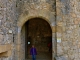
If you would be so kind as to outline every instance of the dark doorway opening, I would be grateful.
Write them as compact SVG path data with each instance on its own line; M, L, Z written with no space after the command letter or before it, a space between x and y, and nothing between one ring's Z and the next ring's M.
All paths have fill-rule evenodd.
M48 60L52 60L52 44L51 44L51 48L49 52L49 46L48 48L49 43L53 43L52 42L52 31L50 26L48 22L43 19L39 18L32 18L34 19L30 19L25 23L24 27L25 25L25 59L28 59L26 60L31 59L30 53L30 49L33 44L34 44L37 50L37 54L36 58L39 59L40 59L43 60L41 59Z

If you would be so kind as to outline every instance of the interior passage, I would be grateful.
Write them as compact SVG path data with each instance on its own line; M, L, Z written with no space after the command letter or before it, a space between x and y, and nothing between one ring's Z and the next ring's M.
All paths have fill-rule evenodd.
M27 60L31 60L30 49L33 44L35 45L33 46L35 46L37 50L37 54L36 59L39 60L52 60L52 44L51 45L51 49L49 49L49 43L52 43L52 32L51 28L48 22L43 19L39 18L35 18L28 20L25 24L25 57Z

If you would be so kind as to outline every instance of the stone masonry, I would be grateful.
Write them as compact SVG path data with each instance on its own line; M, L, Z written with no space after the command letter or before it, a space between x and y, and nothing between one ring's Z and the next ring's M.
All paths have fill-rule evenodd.
M22 45L21 41L25 39L21 39L21 37L22 31L21 33L22 27L26 21L27 22L30 19L35 18L37 17L42 18L47 21L50 25L52 29L52 47L53 45L52 54L52 60L54 60L55 57L56 59L57 60L80 60L80 0L0 0L0 60L25 60L24 56L25 52L23 52L24 48L23 47L24 41ZM22 54L24 55L21 55Z
M79 9L80 4L80 0L75 1L77 0L56 0L56 11L57 17L56 15L57 21L57 26L60 26L62 30L61 33L61 41L62 39L61 43L57 43L57 56L61 56L59 55L64 56L68 59L66 60L79 60L80 58L80 40L78 39L80 39L79 35L80 37L79 31L80 33L79 29L80 30L79 26L80 28L80 7Z

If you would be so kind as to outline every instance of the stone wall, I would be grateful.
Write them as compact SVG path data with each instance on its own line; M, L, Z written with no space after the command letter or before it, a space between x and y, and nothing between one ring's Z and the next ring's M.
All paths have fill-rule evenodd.
M14 50L13 50L14 48L12 48L12 47L14 47L13 41L14 42L15 36L17 31L18 31L16 30L17 28L16 27L18 26L16 25L17 23L16 22L17 22L17 17L16 17L16 0L0 0L0 46L3 46L2 48L0 47L0 51L2 49L2 51L0 53L1 56L3 54L4 56L0 58L0 60L12 60L13 59L13 55L14 55ZM12 51L12 53L10 53L9 58L8 55L6 53L8 53L9 54L8 51ZM11 48L7 50L7 48ZM11 47L7 46L10 45ZM4 53L6 54L4 55ZM5 49L6 48L6 49ZM6 51L6 52L5 52Z
M23 56L20 55L25 53L21 52L22 51L22 47L20 47L24 44L21 45L21 44L24 39L20 39L23 32L21 34L20 30L21 31L23 26L26 26L24 24L29 20L35 18L43 18L41 19L46 20L50 25L52 30L53 29L54 30L55 26L55 0L49 0L51 1L47 0L19 0L21 1L17 0L17 8L18 18L17 22L18 20L17 24L18 22L18 38L20 38L16 41L19 41L18 46L19 46L17 52L18 50L18 60L23 60L24 59ZM53 31L52 33L54 34L52 37L54 41L55 37L55 32ZM53 28L52 29L52 27L53 27ZM53 43L54 43L54 42L53 41ZM25 49L25 48L24 47L24 49ZM53 56L54 58L54 55Z
M56 0L56 11L57 17L56 15L57 21L57 26L62 27L60 29L63 31L57 32L57 39L60 38L61 38L61 42L58 42L57 45L57 56L61 57L59 56L63 57L63 55L65 59L70 60L79 60L80 58L80 36L79 38L80 34L79 31L80 33L80 27L79 29L80 25L80 7L79 9L80 4L80 0L75 1L77 0ZM58 36L59 33L61 36ZM58 27L57 29L59 30Z
M17 37L20 33L18 34L20 27L24 26L23 25L27 20L27 19L35 17L44 17L48 18L45 20L48 21L47 19L49 19L50 24L52 27L55 27L55 20L57 25L56 24L57 32L56 30L57 35L57 56L62 58L63 57L68 60L79 60L80 58L80 40L79 42L80 36L79 38L80 34L80 8L79 9L80 5L80 0L56 0L56 2L55 4L55 0L0 0L0 46L5 45L3 46L10 44L11 44L12 48L12 50L11 48L12 54L8 57L1 57L0 60L18 60L19 56L17 56L17 52L19 51L16 51L20 45L17 47L15 47L19 41L18 40L20 39L20 35L18 39ZM52 34L55 35L55 32L53 31ZM55 39L54 37L56 36L52 36L53 40ZM56 15L55 14L55 8L56 10ZM52 30L54 30L56 29L52 28ZM30 18L26 18L26 16L28 17ZM55 15L56 17L56 19L55 19ZM19 26L19 30L18 28Z

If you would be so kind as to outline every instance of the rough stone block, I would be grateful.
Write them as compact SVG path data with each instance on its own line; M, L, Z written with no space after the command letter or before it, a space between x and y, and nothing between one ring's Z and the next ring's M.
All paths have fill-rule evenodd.
M72 13L71 16L75 18L76 17L78 16L74 13Z
M62 22L58 22L57 24L58 26L62 26L64 24Z
M0 21L0 27L1 25L1 19Z
M7 57L11 56L11 52L13 51L9 50L8 51L1 53L0 52L0 57Z
M55 58L57 59L55 60L68 60L68 58L64 56L60 56Z
M53 26L52 28L52 32L55 33L56 31L56 26Z
M62 27L61 26L57 26L57 32L61 32L60 33L62 32Z
M65 7L61 9L61 10L64 15L69 14L70 10L70 9L69 5L66 5Z
M19 53L21 46L20 45L17 45L17 50Z
M2 33L1 35L0 33L0 43L2 43L3 37Z
M61 38L62 34L61 36L61 33L57 33L57 37L60 38Z
M11 50L11 45L10 44L8 45L0 45L0 53L1 53Z
M62 55L63 53L63 47L62 47L59 45L57 45L57 53L58 55Z
M0 19L4 18L3 17L0 13Z
M80 21L76 20L75 19L74 24L79 24L79 22Z
M68 0L59 0L64 3L68 2Z

